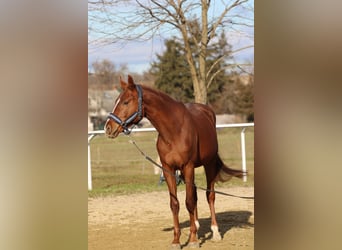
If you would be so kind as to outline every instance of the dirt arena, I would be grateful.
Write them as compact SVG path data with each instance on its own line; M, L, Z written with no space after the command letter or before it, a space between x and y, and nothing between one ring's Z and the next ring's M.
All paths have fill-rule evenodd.
M173 238L173 224L171 211L169 207L169 197L168 192L154 192L149 193L100 198L89 198L88 203L88 250L109 250L118 249L122 250L133 249L170 249L171 242ZM201 249L254 249L254 200L229 197L217 194L216 197L216 209L217 219L223 240L215 243L211 240L210 221L210 214L204 191L198 190L198 208L200 227L198 234ZM185 205L185 191L178 192L178 196L180 203L180 209L181 241L182 249L187 249L187 242L189 234L189 217ZM254 196L254 191L253 187L235 187L231 188L220 188L217 190L235 195L250 196Z

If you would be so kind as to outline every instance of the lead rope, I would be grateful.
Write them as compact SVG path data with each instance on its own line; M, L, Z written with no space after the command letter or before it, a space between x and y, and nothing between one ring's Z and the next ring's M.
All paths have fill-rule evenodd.
M129 143L133 144L139 152L143 155L145 159L149 161L153 164L169 174L175 176L176 178L176 175L167 169L166 169L161 165L156 162L150 157L143 152L136 143L134 139L132 138L130 134L127 135L132 139L128 141L130 142ZM214 190L212 190L196 186L196 184L193 184L194 187L204 191L212 192L223 195L237 198L248 199L254 199L254 197L250 197L234 195L218 191ZM185 180L183 179L182 180L185 184Z

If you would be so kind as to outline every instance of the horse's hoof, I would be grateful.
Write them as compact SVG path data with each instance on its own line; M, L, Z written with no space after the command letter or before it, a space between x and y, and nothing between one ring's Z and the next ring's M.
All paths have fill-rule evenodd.
M181 245L179 244L172 244L170 248L170 250L180 250L181 249Z
M211 228L213 235L212 240L214 241L218 241L222 240L222 238L220 234L217 226L211 226Z
M190 242L188 245L189 248L200 248L199 242Z
M221 241L222 239L221 235L219 234L221 233L213 233L213 235L212 240L215 241Z

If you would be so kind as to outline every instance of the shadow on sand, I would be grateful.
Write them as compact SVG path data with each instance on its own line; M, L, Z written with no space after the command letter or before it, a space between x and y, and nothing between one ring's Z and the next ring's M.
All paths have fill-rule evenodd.
M224 239L224 236L230 229L235 228L241 228L254 227L254 224L250 223L249 219L252 214L250 211L229 211L225 212L217 213L216 216L219 227L220 234ZM210 228L211 226L211 218L199 218L200 227L198 231L198 237L201 245L212 238L212 233ZM190 227L190 221L188 220L180 223L180 228L182 229ZM173 231L173 226L168 228L164 228L163 231ZM182 247L186 246L188 243L187 241Z

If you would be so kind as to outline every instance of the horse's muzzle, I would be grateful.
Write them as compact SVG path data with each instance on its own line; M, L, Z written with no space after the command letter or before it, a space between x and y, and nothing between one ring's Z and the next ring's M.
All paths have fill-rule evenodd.
M121 131L120 130L120 126L118 124L114 123L109 120L108 120L105 125L104 128L106 136L113 139L117 137Z

